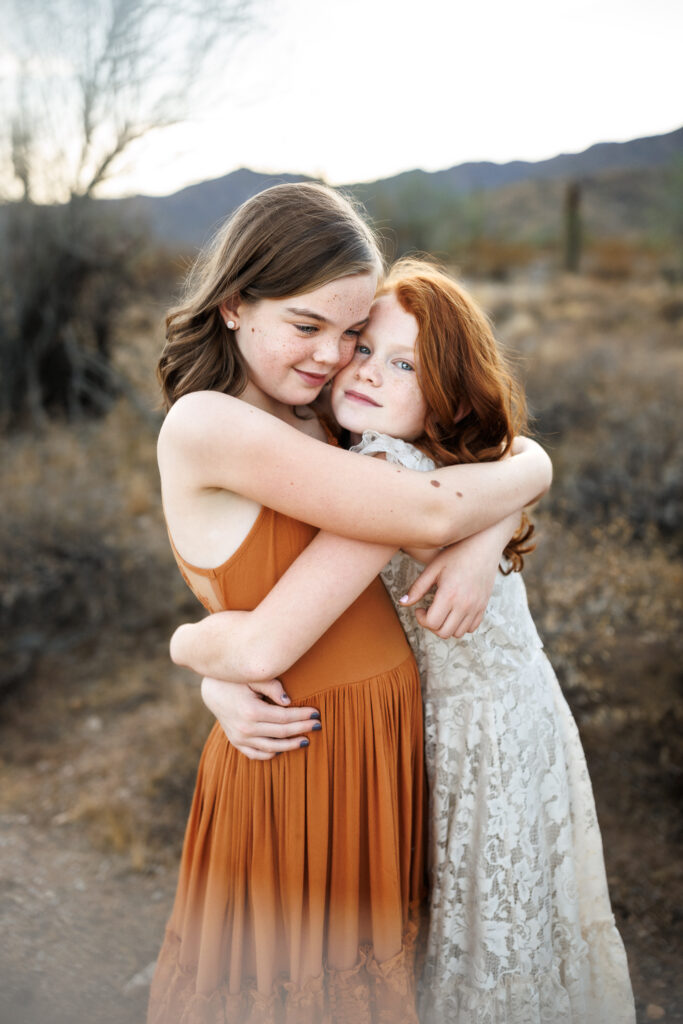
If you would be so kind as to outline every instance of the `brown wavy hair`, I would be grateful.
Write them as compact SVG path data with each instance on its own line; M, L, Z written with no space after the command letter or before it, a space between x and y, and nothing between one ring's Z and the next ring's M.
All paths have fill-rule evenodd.
M494 461L508 454L515 435L525 432L528 422L524 392L512 372L496 340L488 317L468 293L438 266L423 259L400 259L393 267L379 293L394 293L403 308L414 316L418 324L416 347L418 380L428 408L424 433L415 443L439 465ZM506 572L522 570L525 555L536 547L530 541L534 529L524 511L519 529L503 551L510 564Z
M158 362L157 375L167 409L184 394L199 390L214 390L239 396L248 383L248 371L235 340L235 333L227 328L219 309L223 303L253 302L266 298L280 298L312 290L339 278L360 273L381 272L383 264L374 233L348 199L326 186L314 183L276 184L246 201L231 215L197 259L188 276L182 301L166 317L166 342Z

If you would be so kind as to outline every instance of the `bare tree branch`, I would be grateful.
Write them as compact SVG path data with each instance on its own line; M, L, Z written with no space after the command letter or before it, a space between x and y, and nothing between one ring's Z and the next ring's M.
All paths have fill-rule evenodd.
M24 167L20 157L22 133L16 133L13 148L19 161L13 173L24 193L28 179L43 201L63 201L70 195L93 195L102 182L116 173L116 164L130 145L150 131L186 120L200 91L212 77L219 55L227 65L234 42L254 26L254 3L267 0L184 0L97 0L3 0L10 13L4 20L8 46L15 56L14 95L8 106L9 123L18 124L16 110L22 106L33 137L39 143L30 150L30 167Z
M139 229L111 221L93 199L104 182L117 174L123 156L138 139L186 119L221 58L226 66L235 42L253 23L253 4L268 0L55 0L0 0L2 22L0 93L0 194L16 200L0 210L0 424L20 423L50 415L100 415L126 386L110 365L115 318L134 282L133 259L141 244Z

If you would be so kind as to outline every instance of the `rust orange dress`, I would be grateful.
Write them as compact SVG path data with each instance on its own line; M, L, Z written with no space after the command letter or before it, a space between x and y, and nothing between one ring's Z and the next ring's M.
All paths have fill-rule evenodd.
M270 761L250 760L232 747L216 723L203 750L185 839L176 898L152 984L148 1021L155 1024L416 1024L414 950L419 906L423 890L423 752L420 684L415 662L388 595L378 578L281 679L294 704L310 703L320 710L323 731L310 734L310 747L280 754ZM211 570L192 567L175 554L185 579L208 610L254 608L314 536L316 529L264 507L240 548L222 566Z

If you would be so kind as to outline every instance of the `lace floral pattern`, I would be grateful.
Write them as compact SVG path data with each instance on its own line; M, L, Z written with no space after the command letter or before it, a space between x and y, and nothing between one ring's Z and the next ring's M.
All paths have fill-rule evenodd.
M381 574L418 661L423 688L427 772L430 786L430 921L420 1000L422 1024L513 1024L605 1024L633 1024L635 1015L625 953L611 911L591 785L576 726L531 619L521 574L499 575L481 627L463 640L444 640L417 626L413 611L397 604L419 572L419 565L400 551ZM408 443L369 431L355 450L368 454L384 452L389 461L423 471L435 468L431 460Z

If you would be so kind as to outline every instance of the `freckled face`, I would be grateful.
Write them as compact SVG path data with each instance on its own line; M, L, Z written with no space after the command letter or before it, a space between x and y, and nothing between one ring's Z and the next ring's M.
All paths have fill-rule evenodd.
M347 276L328 283L312 291L294 296L240 303L234 311L222 309L224 318L236 320L236 341L248 367L250 381L246 399L272 408L272 401L288 407L307 404L314 400L324 385L340 367L351 359L362 328L367 321L377 282L374 273Z
M392 293L377 298L372 307L370 320L357 344L353 360L335 376L332 391L332 406L339 424L358 436L368 428L407 440L413 440L422 435L427 407L417 379L415 346L419 327L414 316L403 309Z

